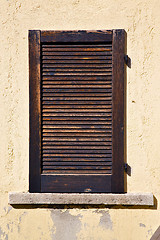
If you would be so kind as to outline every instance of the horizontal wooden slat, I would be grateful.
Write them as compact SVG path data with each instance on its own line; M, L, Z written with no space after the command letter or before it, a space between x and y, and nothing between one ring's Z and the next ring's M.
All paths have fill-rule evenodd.
M113 156L110 154L103 153L105 154L101 153L102 154L96 154L88 153L90 154L82 153L77 153L79 154L71 153L73 154L69 153L48 153L44 154L46 153L42 154L42 157L49 157L47 158L56 157L63 157L61 158L66 157L72 157L70 156L75 157L84 157L97 158L95 157L101 158L99 157L107 158L107 157L111 158Z
M86 161L79 161L73 162L75 161L61 161L57 162L47 161L43 161L43 166L111 166L112 164L112 162L108 162L104 161L103 162L99 161L90 161L92 162Z
M112 153L112 150L104 149L90 149L92 150L86 149L43 149L43 154L52 154L50 153L55 154L55 153L62 154L79 154L77 153L82 154L102 154L106 153L107 154Z
M90 48L91 48L95 47L93 48L108 47L112 47L112 44L108 43L102 44L98 43L100 44L93 44L91 41L91 43L87 45L88 44L78 44L78 42L75 44L71 43L73 44L56 43L54 44L50 43L48 44L42 43L42 47L49 48L65 48L69 47L68 48L72 47L73 48L78 48L76 47L81 48L87 48L85 47Z
M74 85L62 85L64 86L60 85L43 85L43 88L46 89L54 89L58 88L59 93L60 91L60 89L77 89L75 88L81 89L79 88L86 89L86 91L88 87L89 89L93 88L95 92L99 92L99 89L103 89L103 88L107 89L107 88L111 89L112 87L112 85L107 85L108 84L104 85L85 85L85 88L84 85L78 85L80 86Z
M112 141L111 137L80 137L76 136L78 137L43 137L42 140L45 141L49 142L50 140L51 142L58 141L56 142L69 141L67 142L73 141L77 142L81 141L85 142L86 141L104 141L108 142Z
M77 174L111 174L111 170L103 170L101 169L97 170L99 169L94 170L90 170L86 169L88 170L77 170ZM55 174L76 174L76 169L72 170L74 169L70 170L53 170L55 171L51 170L43 170L43 174L50 174L48 173L52 174L54 173Z
M65 105L67 104L61 105L57 104L51 105L47 105L43 104L42 107L42 109L68 109L66 110L70 109L73 110L71 109L75 110L73 109L79 109L81 110L85 108L86 109L90 109L91 112L93 108L94 109L97 109L95 110L102 108L102 111L109 109L111 109L112 105L111 104L109 105L101 105L95 104L97 105L93 104L88 105L82 104L78 104L74 105L73 103L71 104Z
M50 92L55 93L111 93L112 91L112 85L106 85L106 88L101 88L100 85L98 89L94 86L93 88L87 87L89 86L79 85L83 87L80 88L79 86L71 87L66 89L63 87L59 85L59 88L54 88L54 86L52 86L51 90L48 86L48 88L44 88L44 84L43 87L42 92L45 93L43 92L52 93Z
M100 158L96 157L97 158L93 157L92 158L88 157L75 157L69 156L71 157L66 157L64 156L63 158L59 157L53 157L51 158L47 157L43 157L43 161L47 163L47 162L49 163L50 162L54 163L58 162L56 163L63 162L76 162L76 163L84 161L82 162L101 162L105 163L106 162L110 164L112 163L112 158L110 157L105 158L101 157Z
M78 132L78 133L73 132L75 133L71 132L66 132L62 133L43 133L43 137L77 137L75 136L82 137L103 137L107 136L105 137L110 137L112 136L111 133L82 133Z
M56 120L54 121L43 121L41 122L45 125L62 125L60 124L65 125L100 125L98 126L104 125L108 125L106 124L111 125L111 123L112 125L111 120L107 121L95 121L95 120L91 122L91 120L89 121L81 121L83 120L79 121L78 120L76 121L77 120L71 121L67 120L67 122L63 120L59 121L61 120L58 121Z
M57 112L59 111L55 112L57 111L44 111L45 109L43 111L43 117L52 116L50 117L59 116L80 116L78 117L82 116L86 117L99 116L97 117L106 116L112 116L112 115L111 111L104 111L104 110L100 112L97 111L99 110L95 111L91 112L93 111L83 111L85 112L81 111L75 112L73 109L72 112L61 111Z
M90 84L95 85L99 84L100 85L104 85L111 84L111 81L64 81L66 82L61 81L57 81L51 80L53 81L45 81L47 80L43 81L42 82L43 85L49 85L47 84L52 85L66 85L64 84L69 85L75 85L73 86L77 85L77 88L79 84L84 85L84 89L85 87L85 85L89 85Z
M100 146L98 145L103 146L112 146L112 142L110 141L104 142L106 141L84 141L86 140L82 141L84 140L80 141L76 141L72 140L73 141L67 141L67 142L59 140L60 141L55 142L54 140L54 142L50 141L44 141L42 145L45 146L78 146L76 145L81 146Z
M69 68L70 67L66 68L63 68L63 66L60 68L43 68L42 75L46 74L46 72L49 72L52 76L52 72L55 73L60 73L58 72L62 73L65 72L65 74L70 74L70 73L74 75L75 72L80 74L85 73L83 74L92 73L96 73L100 74L98 73L106 74L106 75L111 72L112 72L112 68L111 67L109 68L103 68L99 67L95 68L92 68L92 66L89 68L73 68L75 67Z
M74 93L58 93L51 92L47 93L42 93L42 96L45 97L108 97L113 95L110 93L82 93L84 92L80 93L81 92L77 93L73 92ZM84 109L80 110L83 112L83 111L87 111L88 113L88 110ZM102 109L98 109L99 112ZM54 106L53 107L54 109ZM94 109L93 110L94 112Z
M56 76L52 75L54 76L44 76L42 77L43 83L46 79L48 81L52 80L50 81L66 81L64 80L71 81L91 81L89 80L94 81L105 81L107 82L112 80L112 77L107 75L103 76L105 75L99 76L93 76L95 75L90 76L86 75L88 76L82 75L84 76L76 76L75 78L74 74L72 77L72 75L68 76L66 75L60 76Z
M107 104L111 104L111 101L97 101L99 100L95 101L88 101L90 100L86 101L77 101L73 100L75 101L43 101L44 106L45 105L49 105L48 104L53 106L54 104L57 105L57 104L59 105L64 104L71 105L75 104L79 105L79 104L83 105L82 104L86 105L86 104L90 105L88 104L92 105L99 104L105 104L103 105Z
M80 68L110 68L113 66L110 64L70 64L68 63L64 64L60 63L62 64L42 64L42 67L45 68L50 68L48 69L53 68L75 68L73 69Z
M60 101L58 102L65 101L81 101L79 102L84 101L111 101L112 99L112 97L88 97L90 96L86 97L82 96L84 97L79 96L81 97L76 96L78 97L43 97L42 99L44 103L47 101Z
M51 169L56 170L102 170L100 169L107 170L111 170L111 166L96 166L98 165L92 166L74 166L70 165L72 166L43 166L43 170Z
M78 149L84 149L82 150L87 149L87 150L96 149L100 149L111 150L112 148L112 146L100 146L102 145L94 146L88 146L78 145L78 142L76 147L74 144L73 146L67 145L69 146L65 145L66 146L59 145L61 146L53 145L48 145L50 146L46 145L48 146L43 145L43 149L45 150L46 149L52 150L56 149L54 150L61 149L69 149L67 148L71 149L75 149L73 150Z
M64 52L50 51L52 52L46 51L42 51L42 56L46 55L61 56L90 56L88 55L95 56L93 55L98 56L110 56L112 55L112 51L111 50L109 51L102 51L98 52L92 51L87 52L87 51L85 52L82 51L80 52L67 51L67 52L62 51Z
M90 64L112 64L112 57L110 56L100 56L102 57L96 56L87 56L89 57L83 56L76 56L72 57L68 56L43 56L42 59L42 63L45 64L56 64L54 63L61 64L67 64L65 63L72 64Z
M61 113L86 113L84 112L89 113L93 112L91 113L97 112L102 113L100 112L107 113L111 113L112 111L112 109L111 108L103 109L92 109L94 108L88 109L74 109L76 108L72 109L73 108L67 109L68 108L60 109L54 108L54 105L53 108L48 109L47 107L47 109L45 108L42 109L42 113L58 113L56 112Z
M86 125L82 124L84 125L80 124L79 125L77 124L71 125L61 124L57 125L59 124L55 125L54 124L52 125L42 125L42 129L44 130L44 129L48 130L47 129L49 130L54 129L52 130L57 129L63 129L61 130L67 129L71 130L71 131L75 129L75 130L79 130L77 129L82 130L82 129L84 130L88 129L92 130L101 129L111 129L112 127L111 123L109 122L107 126L107 124L105 125L100 125L96 124L98 125L90 124Z
M52 121L56 120L56 121L60 120L64 121L62 120L71 121L80 121L78 120L87 121L107 121L105 120L111 121L112 119L110 114L109 116L101 117L97 116L99 117L87 116L88 117L84 116L83 117L81 116L56 116L52 117L48 116L49 117L43 117L42 115L42 120L45 121Z
M62 49L60 46L55 48L48 46L49 47L45 47L43 44L42 46L42 52L46 52L44 51L51 52L80 52L80 53L85 51L86 52L96 52L100 53L98 52L108 51L112 51L112 46L108 47L110 46L102 47L97 47L95 48L94 46L90 47L92 46L88 47L85 46L81 47L79 46L75 48L74 46L73 48L71 44L71 46L67 46L66 48L63 47Z
M102 75L106 76L106 72L101 72L99 71L95 72L97 71L92 72L88 71L89 72L79 72L73 71L69 73L68 71L67 75L66 72L60 72L62 71L58 72L58 71L56 72L44 72L43 71L42 76L53 76L51 75L56 76L61 76L65 75L66 77L66 75L70 76L70 75L75 76L82 76L80 75L84 76L89 75L89 76L93 75L96 76L94 75L99 76L104 76ZM112 76L112 71L108 72L107 73L108 77L109 75Z
M96 129L69 129L71 128L65 129L61 128L57 129L57 128L55 129L43 129L42 132L45 133L58 133L56 134L63 132L61 133L69 132L67 133L71 133L75 132L73 133L79 133L77 132L82 133L107 133L105 134L113 132L112 131L112 129L100 129L102 128Z

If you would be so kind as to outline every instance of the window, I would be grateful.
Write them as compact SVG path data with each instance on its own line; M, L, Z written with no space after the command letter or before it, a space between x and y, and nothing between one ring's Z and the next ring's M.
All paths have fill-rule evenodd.
M124 138L125 122L124 60L125 46L125 30L85 31L47 31L31 30L29 33L29 67L30 89L30 143L29 192L76 192L80 193L84 192L97 193L124 193L124 152L125 142Z

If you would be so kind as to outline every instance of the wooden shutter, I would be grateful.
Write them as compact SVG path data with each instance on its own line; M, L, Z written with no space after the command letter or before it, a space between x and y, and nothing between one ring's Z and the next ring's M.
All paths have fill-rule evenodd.
M124 123L124 62L125 34L124 30L102 31L35 31L29 31L30 87L30 192L124 192Z

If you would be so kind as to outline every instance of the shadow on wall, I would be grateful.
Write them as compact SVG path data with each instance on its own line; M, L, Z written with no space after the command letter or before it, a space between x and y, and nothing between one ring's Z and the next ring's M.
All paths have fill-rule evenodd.
M150 240L160 240L160 226L159 226L153 235Z

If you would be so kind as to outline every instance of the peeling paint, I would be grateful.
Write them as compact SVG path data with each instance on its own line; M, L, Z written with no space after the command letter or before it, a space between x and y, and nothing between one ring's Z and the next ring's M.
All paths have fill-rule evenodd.
M69 210L60 210L62 211L56 210L51 210L51 217L54 224L56 228L56 230L52 235L52 239L61 240L65 240L69 239L70 240L76 240L77 238L76 234L80 231L81 227L81 220L80 222L81 215L73 216L75 215L70 214Z
M146 225L141 223L138 225L141 227L146 227Z
M108 229L112 229L112 223L111 218L109 212L110 211L103 211L103 214L101 210L102 217L101 215L100 220L100 224L99 222L100 226L102 226L104 228Z

